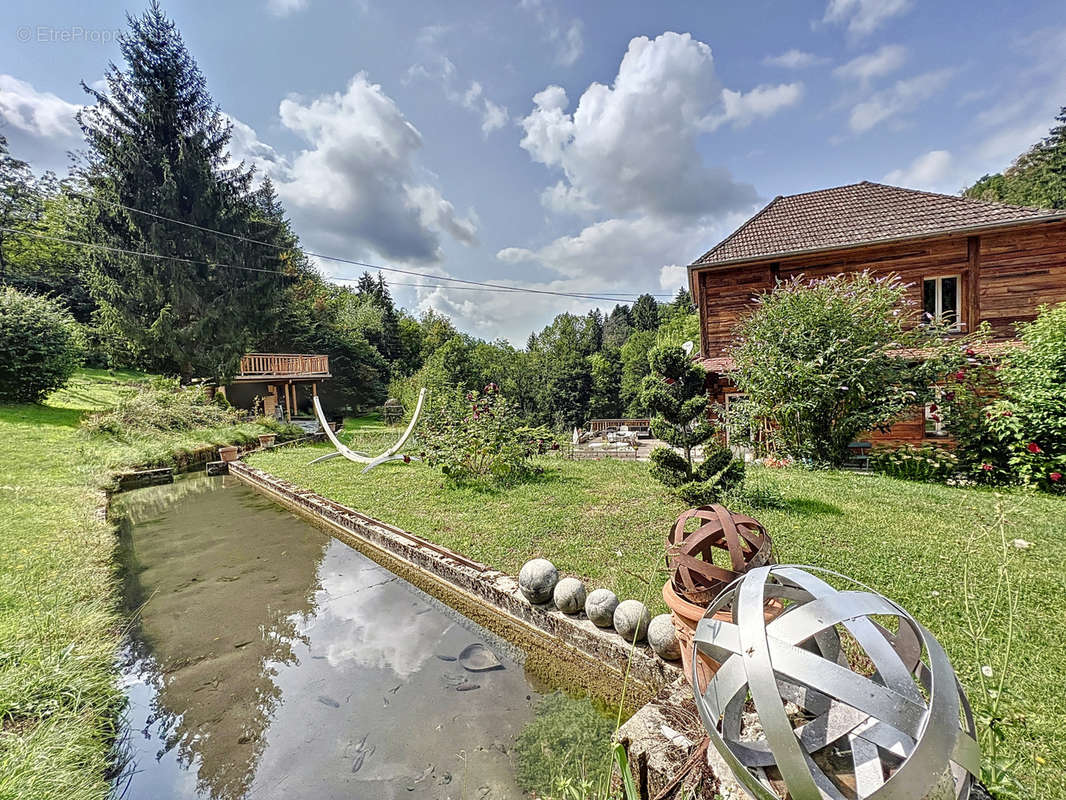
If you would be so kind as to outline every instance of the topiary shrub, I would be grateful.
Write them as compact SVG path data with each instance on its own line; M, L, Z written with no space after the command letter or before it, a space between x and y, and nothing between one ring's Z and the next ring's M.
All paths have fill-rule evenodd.
M729 449L713 441L715 430L707 418L707 399L704 387L705 373L680 347L664 346L653 349L649 355L651 373L643 381L641 401L654 415L651 424L653 434L672 447L657 447L651 455L653 477L673 489L689 504L698 505L714 502L724 493L736 487L744 480L744 463L735 458ZM693 449L703 446L704 459L698 466L693 459Z
M59 304L48 298L23 293L9 287L0 293L0 358L0 402L38 402L47 394L66 385L83 358L84 342L80 327L69 313Z

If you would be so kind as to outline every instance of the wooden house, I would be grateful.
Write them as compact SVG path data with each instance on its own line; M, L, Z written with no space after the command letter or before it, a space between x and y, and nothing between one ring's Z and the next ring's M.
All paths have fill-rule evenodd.
M287 421L298 413L301 400L298 394L302 388L307 403L309 397L317 395L318 385L321 381L331 378L328 355L251 353L242 357L237 375L230 381L225 390L226 397L235 407L253 409L258 402L265 416L274 416L279 408Z
M727 406L739 398L728 377L733 365L727 353L736 323L751 310L753 297L797 275L812 278L867 270L875 274L898 274L908 285L912 298L927 313L966 331L988 321L997 347L1008 346L1015 336L1015 323L1034 319L1040 306L1066 301L1066 211L1020 207L865 182L776 198L747 222L689 266L690 291L699 310L702 365L707 369L710 400ZM945 434L938 420L918 407L911 418L900 421L886 434L872 434L872 439L916 444Z

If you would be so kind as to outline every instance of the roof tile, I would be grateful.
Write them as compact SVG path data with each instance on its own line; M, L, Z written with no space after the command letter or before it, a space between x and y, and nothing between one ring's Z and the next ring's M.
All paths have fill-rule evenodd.
M990 202L865 182L794 195L777 197L737 230L692 264L698 266L781 255L794 252L826 249L971 228L999 223L1012 223L1054 215L1056 211Z

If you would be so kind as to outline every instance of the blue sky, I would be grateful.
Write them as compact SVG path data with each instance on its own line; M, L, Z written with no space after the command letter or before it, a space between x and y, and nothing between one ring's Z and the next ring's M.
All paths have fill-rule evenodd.
M867 179L953 193L986 172L999 170L1046 131L1066 97L1066 4L1055 2L984 3L920 0L813 0L809 2L451 2L247 0L166 3L219 104L235 123L232 152L273 177L306 248L439 275L595 294L674 293L684 280L683 268L773 197ZM86 100L77 83L98 81L118 52L113 36L124 27L124 12L142 7L93 0L77 3L7 0L0 53L0 123L14 153L41 169L66 170L66 152L82 145L71 115ZM412 312L435 308L478 337L508 337L518 345L560 311L612 305L582 300L396 285L393 295ZM354 270L325 262L324 273L344 277ZM420 281L386 274L395 284Z

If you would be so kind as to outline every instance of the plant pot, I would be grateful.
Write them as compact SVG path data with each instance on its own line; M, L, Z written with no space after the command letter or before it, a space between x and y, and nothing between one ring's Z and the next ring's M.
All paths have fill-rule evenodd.
M237 446L224 446L219 448L219 456L222 461L227 462L232 462L237 460L238 450Z
M692 647L697 625L706 613L708 605L699 605L688 601L678 595L672 586L672 582L668 580L663 586L662 597L670 609L681 652L684 679L691 684L692 670ZM701 653L697 667L698 688L701 693L706 689L707 684L720 666L719 662ZM764 614L767 621L773 619L783 608L779 601L773 599L765 607ZM732 614L727 610L721 610L714 615L714 619L732 623Z
M270 447L274 445L276 438L276 434L261 434L258 436L259 442L261 447Z

